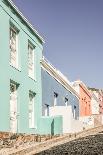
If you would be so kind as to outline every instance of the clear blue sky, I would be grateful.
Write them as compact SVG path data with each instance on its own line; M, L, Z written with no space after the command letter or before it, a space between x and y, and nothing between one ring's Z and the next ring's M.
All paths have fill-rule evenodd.
M12 0L24 15L45 40L44 51L44 56L57 68L63 73L67 76L70 81L73 81L77 79L80 79L86 83L89 87L103 88L103 0Z

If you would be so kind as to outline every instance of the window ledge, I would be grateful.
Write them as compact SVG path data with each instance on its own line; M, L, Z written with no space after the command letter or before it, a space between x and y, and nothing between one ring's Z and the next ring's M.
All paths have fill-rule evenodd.
M37 78L31 77L28 75L29 78L34 81L38 81L35 79Z
M17 71L21 72L21 69L14 66L10 63L10 66L17 70Z

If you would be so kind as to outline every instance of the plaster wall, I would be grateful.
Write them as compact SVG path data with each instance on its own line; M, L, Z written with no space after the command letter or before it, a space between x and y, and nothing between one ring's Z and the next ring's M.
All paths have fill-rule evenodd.
M91 114L91 98L86 91L81 85L80 88L80 116L90 116Z
M50 116L52 116L61 115L63 118L63 133L72 133L82 131L83 127L82 126L82 122L81 122L78 120L73 119L72 110L71 106L61 106L57 107L59 106L53 106L55 107L50 107Z
M46 70L42 69L42 108L43 106L42 110L42 114L44 117L45 113L45 105L48 105L49 106L49 110L53 105L54 107L54 92L58 94L57 101L57 105L59 109L59 106L63 107L66 106L65 102L65 98L69 99L68 100L67 104L68 106L71 105L72 114L74 115L74 107L76 107L75 114L75 118L78 119L79 115L79 99L73 94L68 90L63 87L58 81L49 74Z
M91 110L92 114L99 114L99 105L98 101L96 101L93 97L91 100Z
M78 119L83 123L83 128L86 129L93 128L94 126L94 117L92 116L83 116Z
M4 1L0 0L0 43L0 55L1 53L0 60L0 69L1 73L0 80L0 109L0 125L0 131L10 131L10 79L18 84L19 84L18 91L17 89L18 97L17 111L18 113L17 117L18 121L17 132L24 133L34 133L38 132L38 123L36 123L40 120L42 107L41 108L42 103L41 84L41 70L40 61L42 57L42 52L43 48L41 43L39 39L35 36L25 24L22 20L8 4L7 1ZM15 68L10 65L10 50L9 46L10 30L9 32L10 27L10 23L14 24L17 29L19 30L18 37L18 55L19 65L18 69ZM35 59L34 57L35 63L34 61L35 69L35 79L32 79L28 77L28 39L35 47ZM29 90L33 91L36 95L35 96L35 108L34 106L35 112L34 116L35 120L35 127L33 128L29 128L29 114L28 110L29 96Z

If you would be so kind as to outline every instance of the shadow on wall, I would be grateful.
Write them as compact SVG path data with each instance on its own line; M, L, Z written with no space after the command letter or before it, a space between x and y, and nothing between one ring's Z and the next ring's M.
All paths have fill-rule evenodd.
M51 124L51 135L54 135L54 118Z

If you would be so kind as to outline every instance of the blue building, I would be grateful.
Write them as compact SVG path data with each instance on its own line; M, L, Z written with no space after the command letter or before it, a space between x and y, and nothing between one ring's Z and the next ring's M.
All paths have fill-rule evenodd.
M42 62L42 82L42 105L43 109L42 110L42 114L45 116L49 116L62 115L64 122L65 120L64 127L64 132L68 132L72 131L72 127L70 127L73 122L73 121L78 122L79 116L79 96L73 88L70 83L68 79L58 70L50 64L47 60L43 59ZM66 124L68 121L68 126L66 126Z

